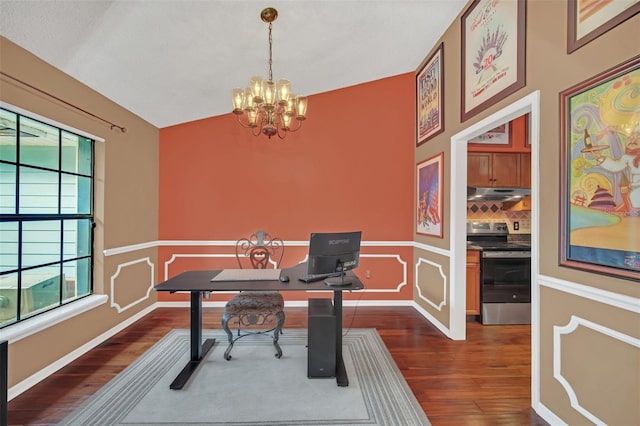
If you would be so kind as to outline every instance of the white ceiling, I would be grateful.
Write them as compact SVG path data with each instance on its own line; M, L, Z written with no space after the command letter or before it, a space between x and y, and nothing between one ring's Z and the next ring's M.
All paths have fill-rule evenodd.
M29 0L0 0L0 34L136 114L159 128L227 113L232 109L230 97L232 87L245 87L252 75L268 76L268 25L259 19L263 7L273 6L280 14L273 26L273 79L289 78L294 93L312 95L408 72L414 71L460 12L468 0L197 0ZM313 114L312 100L309 106L309 117Z

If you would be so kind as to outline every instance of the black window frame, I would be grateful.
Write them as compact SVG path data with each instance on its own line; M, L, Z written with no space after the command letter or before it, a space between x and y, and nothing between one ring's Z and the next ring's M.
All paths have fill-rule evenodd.
M53 124L31 116L25 113L14 111L7 107L1 105L0 109L16 116L16 154L15 161L0 158L0 163L15 167L15 204L14 214L0 213L0 223L11 222L17 222L18 232L17 268L0 271L0 277L11 274L17 274L17 298L16 315L14 320L4 323L0 322L0 329L21 323L42 314L46 313L77 301L94 294L94 266L95 220L94 213L95 185L95 139L78 133L68 128L64 128L57 124ZM57 213L20 213L20 166L41 171L58 173L58 196ZM21 122L23 118L57 129L58 143L58 165L56 169L21 162L20 154L21 128ZM23 267L23 224L34 221L60 221L60 242L57 260ZM23 299L22 284L22 271L59 265L59 283L57 304L53 304L44 309L33 312L22 313L20 307ZM62 207L63 188L62 181L64 175L86 178L90 179L89 208L89 213L61 213ZM63 133L70 134L90 141L90 163L89 174L81 173L78 169L74 172L63 170ZM89 225L87 254L70 258L64 258L64 243L64 220L89 220ZM65 264L78 261L88 259L89 263L87 272L88 286L86 294L76 295L72 298L64 298L64 288L66 284L62 278Z

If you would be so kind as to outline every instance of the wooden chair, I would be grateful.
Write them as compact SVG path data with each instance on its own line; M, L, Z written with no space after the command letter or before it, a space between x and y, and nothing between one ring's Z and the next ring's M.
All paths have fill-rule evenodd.
M224 313L222 317L222 327L227 333L229 344L224 354L226 361L231 359L230 353L235 342L239 339L248 335L273 333L273 343L276 349L276 357L281 359L282 351L278 343L279 336L282 332L285 319L284 308L284 300L279 291L242 291L226 303ZM278 268L284 252L284 245L281 239L272 237L264 231L257 231L248 238L237 240L235 253L239 268L265 269L270 266ZM229 327L229 321L235 322L237 333L235 337ZM251 330L241 327L263 327L260 330ZM264 327L272 325L275 318L276 326L265 330Z

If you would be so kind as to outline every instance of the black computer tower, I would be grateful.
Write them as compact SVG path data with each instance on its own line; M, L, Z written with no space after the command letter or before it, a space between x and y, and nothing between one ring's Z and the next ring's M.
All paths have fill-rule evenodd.
M308 300L308 378L335 377L336 365L336 319L333 306L331 299L313 299Z

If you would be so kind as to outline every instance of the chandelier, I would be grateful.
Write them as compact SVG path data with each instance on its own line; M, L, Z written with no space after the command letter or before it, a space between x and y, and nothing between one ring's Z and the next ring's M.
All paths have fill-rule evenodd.
M269 24L268 29L269 56L268 67L268 81L259 76L252 77L248 89L234 88L232 92L233 112L237 117L239 122L243 127L252 129L253 136L258 136L262 133L270 138L275 135L284 140L288 132L298 131L306 118L307 100L306 96L297 96L291 93L290 81L281 78L277 83L273 81L272 64L272 23L277 19L278 13L275 8L265 8L261 13L261 20ZM292 118L298 123L292 126Z

